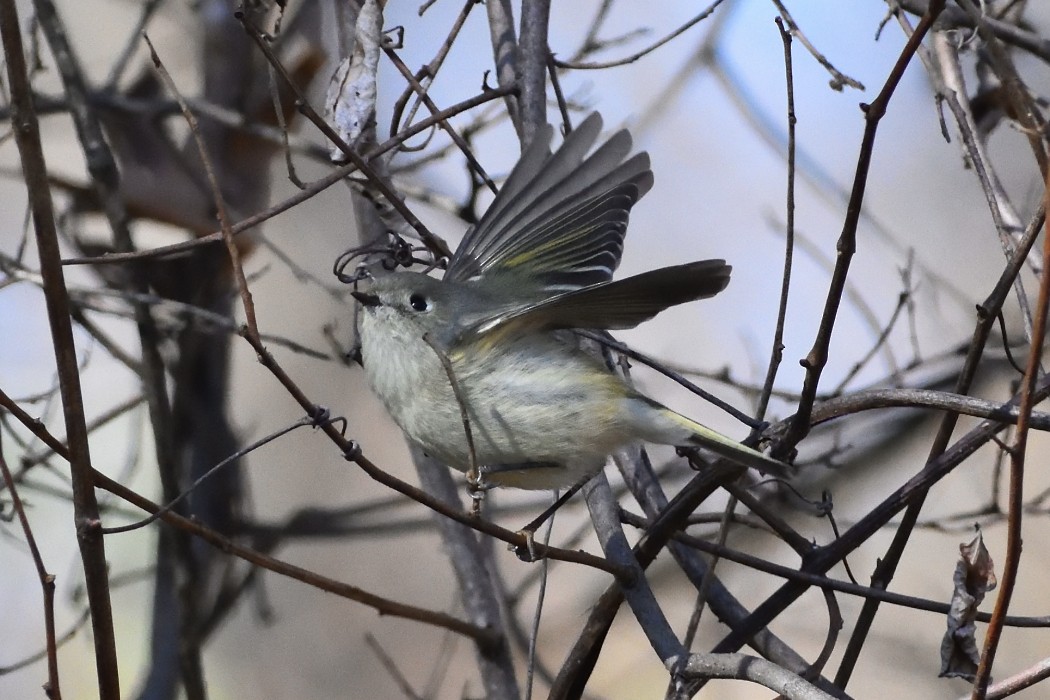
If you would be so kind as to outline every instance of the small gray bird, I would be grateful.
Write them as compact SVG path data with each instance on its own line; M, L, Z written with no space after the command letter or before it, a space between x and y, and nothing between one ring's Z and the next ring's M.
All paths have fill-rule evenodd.
M613 282L612 275L620 261L630 208L652 187L653 177L646 152L629 157L631 137L621 130L589 155L603 124L595 112L551 155L552 128L539 132L480 221L465 236L440 280L415 272L399 272L375 278L369 290L352 292L363 307L359 327L363 365L370 385L407 436L430 455L464 472L473 466L462 413L465 409L477 465L485 483L534 490L570 487L600 471L610 453L635 441L703 448L774 475L784 475L785 465L679 414L633 389L575 344L567 329L609 330L631 328L671 306L716 295L728 284L731 268L721 260L708 260L660 269Z

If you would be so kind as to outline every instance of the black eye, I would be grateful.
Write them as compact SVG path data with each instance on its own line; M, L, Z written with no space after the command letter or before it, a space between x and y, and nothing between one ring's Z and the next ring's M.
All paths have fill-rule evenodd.
M419 293L413 294L409 297L409 303L412 309L419 312L428 311L430 308L430 303L426 297Z

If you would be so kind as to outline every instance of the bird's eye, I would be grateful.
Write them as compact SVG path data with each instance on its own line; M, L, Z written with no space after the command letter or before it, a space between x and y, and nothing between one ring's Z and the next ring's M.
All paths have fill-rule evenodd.
M429 300L424 295L416 293L418 294L412 294L409 298L409 306L416 311L421 312L428 311L431 307Z

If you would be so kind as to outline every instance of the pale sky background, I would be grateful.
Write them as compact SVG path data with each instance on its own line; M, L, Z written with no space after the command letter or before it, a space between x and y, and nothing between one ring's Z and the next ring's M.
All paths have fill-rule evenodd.
M782 270L786 175L783 152L760 139L708 70L688 64L711 24L708 20L628 67L571 73L563 82L568 95L604 113L608 130L627 125L652 159L656 185L633 211L621 274L707 257L725 257L734 267L733 282L717 299L676 308L622 337L639 349L681 366L712 370L725 367L744 382L761 382L769 352ZM915 60L906 73L879 131L865 203L895 242L882 241L870 219L862 221L850 279L883 324L897 303L906 250L914 250L916 265L934 268L962 293L957 297L916 271L916 340L926 357L969 338L975 311L998 277L1002 254L974 173L962 168L959 146L942 139L934 100L922 66ZM397 690L363 642L367 630L404 661L409 678L421 688L443 640L441 633L407 622L379 618L371 610L269 574L264 579L275 624L262 624L249 598L207 647L206 670L212 698L397 698ZM874 41L885 3L809 0L788 5L800 27L838 69L866 85L866 91L828 89L828 75L796 41L794 48L798 148L841 190L850 189L864 123L857 103L873 101L905 41L895 21ZM398 600L457 612L451 575L436 537L417 535L404 538L285 545L277 556ZM256 516L271 523L307 504L332 506L360 502L383 493L317 435L303 430L250 456L247 467ZM885 608L850 689L859 697L959 697L967 685L936 678L943 621L934 614ZM314 400L349 419L349 430L375 462L413 483L417 479L391 423L367 391L360 371L277 351L278 359ZM782 135L786 126L783 51L772 2L736 1L719 50L764 118ZM261 250L250 270L265 271L252 286L263 329L326 350L321 326L335 321L340 339L350 337L349 311ZM23 283L0 289L0 384L20 399L48 389L54 381L50 340L39 290ZM335 188L266 224L265 234L301 265L328 283L334 256L355 242L347 189ZM43 645L40 594L18 526L0 523L0 667ZM58 3L90 77L102 81L133 20L137 2L67 0ZM70 599L81 579L68 502L28 491L30 514L48 568L58 576L59 631L66 630L82 608ZM242 343L236 343L231 411L244 439L254 439L300 417L292 403ZM828 284L829 270L797 250L779 388L801 387L800 359L811 346ZM610 651L591 687L608 698L661 697L663 670L626 612L613 631L623 648ZM555 566L541 640L544 658L556 668L606 577ZM849 522L887 494L920 465L930 436L913 434L883 462L833 483L837 517ZM958 545L970 535L917 533L893 590L947 602ZM430 93L439 106L473 95L492 59L483 7L477 7ZM149 585L140 582L114 592L125 697L137 687L148 633ZM384 25L405 25L404 61L413 68L430 59L462 3L440 0L419 20L416 3L390 2ZM644 38L602 53L600 59L623 56L678 26L698 11L695 3L673 0L637 19L652 3L619 3L603 35L609 38L644 24L652 29ZM991 140L999 171L1024 217L1039 203L1040 184L1022 135L1004 125ZM798 180L796 230L830 258L842 226L845 204ZM186 94L193 91L193 58L183 39L193 20L186 1L171 2L151 31L162 57ZM134 380L81 335L89 416L118 403L134 391ZM848 302L842 308L823 385L831 388L874 341L875 332ZM111 475L125 475L147 422L137 415L93 436L94 464ZM993 452L988 451L931 495L932 512L959 512L982 503ZM811 593L789 612L775 630L812 658L823 643L827 615L819 595ZM639 370L638 382L670 405L737 438L747 429L653 374ZM65 698L94 697L90 634L86 627L60 651ZM573 52L597 2L554 3L550 47L561 58ZM0 178L0 246L11 255L25 226L24 190L16 177ZM1050 651L1047 633L1008 630L998 658L1002 676L1026 667ZM44 122L49 166L65 176L84 177L67 118L51 117ZM147 565L154 535L140 531L106 540L114 575ZM517 144L507 127L479 137L476 149L489 173L505 174L517 157ZM459 159L428 169L417 181L449 197L462 198L467 183ZM652 570L676 619L685 620L694 597L670 566ZM39 697L45 669L41 663L0 679L0 697ZM456 666L438 696L479 695L468 649L460 642ZM778 582L727 567L726 580L753 605ZM409 202L429 227L453 240L463 227L443 211ZM1028 557L1022 570L1019 595L1040 592L1048 557ZM770 693L741 683L714 683L700 698L760 698ZM389 125L389 103L403 87L385 63L380 80L380 128ZM849 559L863 583L892 533ZM889 341L901 365L913 359L906 323L899 324ZM149 463L127 478L130 486L156 496ZM515 582L530 569L496 546L504 571ZM1046 520L1032 519L1025 545L1035 548L1048 540ZM741 535L739 544L794 565L765 541ZM860 376L855 388L885 376L888 366L880 358ZM994 558L1003 560L1004 528L985 531ZM125 322L105 320L106 328L135 347L133 329ZM295 191L276 164L273 203ZM0 168L18 168L14 144L0 142ZM1018 614L1045 614L1045 595L1017 606ZM704 384L741 408L747 400L723 385ZM33 408L61 434L56 406ZM1047 80L1046 70L1021 57L1022 73ZM93 284L89 270L70 271L69 284ZM851 622L860 603L842 595L844 615ZM5 438L4 455L14 465L21 453ZM802 519L809 531L831 538L826 526ZM316 178L324 168L305 164L299 175ZM1042 28L1050 21L1045 7L1031 17ZM786 416L791 406L773 405L771 418ZM559 522L567 535L576 514ZM55 93L53 75L40 84Z

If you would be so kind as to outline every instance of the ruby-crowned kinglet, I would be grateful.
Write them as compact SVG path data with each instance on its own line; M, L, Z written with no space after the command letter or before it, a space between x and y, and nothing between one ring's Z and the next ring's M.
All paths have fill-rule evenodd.
M550 126L538 133L481 219L465 236L440 280L412 271L376 277L369 290L352 292L364 308L360 318L361 357L368 380L398 425L424 452L464 472L473 466L466 431L473 439L474 461L485 483L529 489L553 489L571 486L600 471L610 453L636 440L679 446L698 446L763 471L783 476L785 465L695 422L638 393L595 358L579 349L564 329L621 329L633 327L672 305L716 295L728 284L731 268L721 260L709 260L655 270L618 281L610 281L620 260L630 207L652 187L653 178L646 152L627 158L632 143L628 132L620 131L588 156L601 128L601 117L592 113L552 156Z

